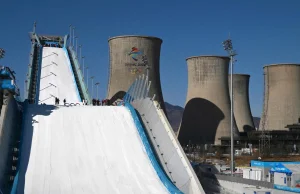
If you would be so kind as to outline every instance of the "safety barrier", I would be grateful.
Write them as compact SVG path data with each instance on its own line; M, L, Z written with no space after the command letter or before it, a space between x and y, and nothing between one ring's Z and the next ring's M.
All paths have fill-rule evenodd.
M160 162L166 174L173 183L184 193L205 193L190 163L180 145L164 113L160 108L160 105L155 100L155 94L151 99L149 96L149 92L151 84L147 76L143 75L138 77L134 83L130 87L123 100L126 103L130 103L138 112L141 116L142 121L145 125L145 129L154 148Z
M75 69L75 71L73 71L74 74L78 78L79 82L79 91L80 89L82 93L85 100L87 100L88 104L91 104L91 99L88 92L86 85L85 85L82 73L80 69L80 66L78 61L76 57L76 55L74 51L71 47L68 47L67 49L69 52L71 59L74 63L73 62L74 67L73 70Z
M17 193L17 189L19 181L19 175L20 165L21 159L20 161L22 150L22 146L24 139L23 140L24 136L23 134L24 132L24 128L26 115L25 115L27 111L28 106L28 102L26 99L23 104L23 111L22 120L21 129L21 133L20 138L21 136L19 147L19 154L18 158L19 158L17 165L17 172L13 182L12 188L10 194L15 194Z
M173 194L173 193L183 194L169 179L168 177L165 173L163 169L162 170L157 160L149 142L147 136L145 132L145 130L141 124L140 120L132 105L128 103L125 103L125 105L128 109L130 112L132 116L137 129L143 143L148 156L154 168L160 179L169 192Z

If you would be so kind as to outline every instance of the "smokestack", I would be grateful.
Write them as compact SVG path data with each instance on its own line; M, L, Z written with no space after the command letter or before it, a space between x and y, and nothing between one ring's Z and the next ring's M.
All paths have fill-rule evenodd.
M250 131L255 130L253 119L251 112L249 100L249 83L250 75L242 74L233 74L233 94L234 98L233 99L234 115L237 126L239 132L246 132ZM229 86L230 84L230 78L229 80Z
M185 109L183 115L182 122L178 134L178 139L183 146L189 143L202 144L213 144L220 145L221 141L218 139L224 136L230 137L230 103L228 81L228 72L230 57L214 56L199 56L197 57L191 57L187 59L188 73L188 88ZM234 135L238 137L238 131L234 121Z
M129 88L139 75L146 74L144 75L149 75L149 79L151 82L151 86L149 94L151 96L156 95L155 100L159 102L161 106L166 114L165 107L161 88L160 77L160 53L162 41L160 38L147 36L116 36L118 37L113 37L108 40L109 44L110 69L108 86L107 97L113 101L119 98L122 98Z
M285 127L289 124L297 123L298 119L300 116L300 64L275 64L273 65L268 65L264 67L264 101L262 117L259 129L262 130L289 130Z

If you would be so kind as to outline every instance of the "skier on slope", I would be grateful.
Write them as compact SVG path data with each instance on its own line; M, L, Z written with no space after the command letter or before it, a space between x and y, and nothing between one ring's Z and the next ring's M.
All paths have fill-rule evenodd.
M66 104L66 99L63 100L64 104L65 106Z

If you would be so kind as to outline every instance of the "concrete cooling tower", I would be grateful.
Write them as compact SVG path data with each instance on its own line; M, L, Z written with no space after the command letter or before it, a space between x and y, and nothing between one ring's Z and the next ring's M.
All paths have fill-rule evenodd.
M107 97L113 101L124 96L125 92L129 89L130 85L134 82L139 75L147 74L147 68L150 82L151 80L150 96L156 95L156 100L161 103L161 106L165 113L165 109L163 97L161 88L160 79L160 53L162 41L160 38L147 36L116 36L118 37L113 37L108 40L109 44L110 70L108 88Z
M185 108L178 136L181 145L186 145L190 142L194 144L214 144L218 145L221 144L220 137L225 136L230 137L230 103L228 81L228 70L230 58L228 57L214 56L200 56L198 57L191 57L187 59L188 73L188 88ZM234 122L234 135L238 137L238 131Z
M264 66L264 103L262 117L259 129L262 130L289 130L284 128L289 124L297 123L300 116L300 64L276 64L272 65Z
M249 83L250 75L242 74L233 74L233 97L234 95L233 101L234 115L237 126L239 132L246 132L250 131L255 130L253 119L251 112L249 98ZM230 79L230 74L228 78L229 82L229 89L231 80Z

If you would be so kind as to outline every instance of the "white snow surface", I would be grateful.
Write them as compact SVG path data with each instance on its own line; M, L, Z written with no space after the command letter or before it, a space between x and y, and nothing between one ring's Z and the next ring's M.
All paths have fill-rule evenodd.
M97 194L101 193L106 194L140 194L149 193L162 194L168 192L160 180L147 155L129 110L124 107L109 106L97 107L90 106L60 107L49 105L29 105L25 117L25 124L23 138L23 143L21 149L21 159L19 175L19 183L17 187L17 193L34 194L79 194L83 193L90 194Z
M39 104L43 103L48 104L55 104L55 97L59 97L61 106L63 103L63 99L66 99L67 103L75 103L80 102L80 97L79 99L77 87L75 82L69 59L66 54L64 50L61 48L47 47L43 47L41 70L40 81Z

